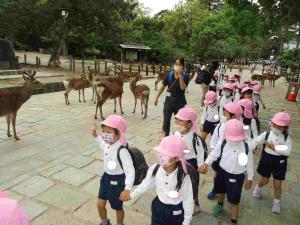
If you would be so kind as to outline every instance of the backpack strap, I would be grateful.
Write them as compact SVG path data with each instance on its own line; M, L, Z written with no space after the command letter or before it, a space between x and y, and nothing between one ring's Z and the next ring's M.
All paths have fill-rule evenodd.
M152 176L155 177L157 173L160 166L161 165L157 164L156 165L153 171Z
M270 131L267 131L265 137L265 143L263 144L262 153L264 151L266 146L266 142L270 134Z
M224 139L221 145L221 152L220 157L222 157L223 152L224 148L227 143L227 141L228 140Z
M198 137L196 133L194 133L193 136L192 142L194 151L197 156L197 150L196 146L199 146Z
M246 153L247 156L249 152L249 147L248 143L244 142L245 149Z
M123 166L122 161L120 157L120 153L121 149L126 148L122 145L118 148L117 153L117 159L123 171Z
M221 122L218 126L218 131L217 129L218 133L218 138L220 138L220 129L222 124Z

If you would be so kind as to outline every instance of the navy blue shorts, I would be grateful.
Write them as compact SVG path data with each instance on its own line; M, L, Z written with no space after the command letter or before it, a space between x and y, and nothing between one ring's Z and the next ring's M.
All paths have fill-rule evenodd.
M285 180L285 177L287 169L287 157L285 156L278 156L272 155L263 151L258 165L257 171L261 176L269 178L271 175L272 173L273 178L277 180Z
M110 204L112 209L117 210L122 210L123 208L123 203L119 198L122 191L124 190L125 186L125 174L119 175L109 175L106 173L104 173L100 181L100 187L98 195L98 199L109 201Z
M204 132L209 134L210 133L212 135L216 127L219 123L220 122L211 122L206 120L204 123L203 128L203 130Z
M215 185L215 192L219 194L227 194L227 199L229 203L234 204L239 204L240 202L243 184L244 184L244 174L231 174L227 172L220 167L218 175L216 178Z
M197 171L198 167L197 164L197 159L193 158L195 159L190 159L186 161L195 169L193 176L191 175L192 182L193 188L193 194L194 200L198 200L199 187L200 177L198 172Z
M151 208L152 214L151 221L151 225L182 225L182 224L184 220L184 211L182 203L178 205L168 205L161 202L157 196L152 202Z

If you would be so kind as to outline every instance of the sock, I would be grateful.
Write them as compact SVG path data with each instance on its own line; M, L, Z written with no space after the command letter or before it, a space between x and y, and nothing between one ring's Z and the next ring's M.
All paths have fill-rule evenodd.
M280 199L278 199L274 198L274 203L278 203L276 204L280 203Z
M231 223L236 224L237 224L237 220L231 219Z
M259 190L260 192L262 189L262 188L258 186L258 183L255 188Z
M219 205L223 206L225 204L222 202L218 202Z

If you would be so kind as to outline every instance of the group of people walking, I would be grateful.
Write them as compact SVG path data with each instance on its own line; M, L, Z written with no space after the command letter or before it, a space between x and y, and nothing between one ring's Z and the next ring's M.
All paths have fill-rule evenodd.
M243 186L248 190L254 185L252 196L257 199L261 199L263 187L268 183L271 176L273 177L274 197L272 212L277 214L281 212L280 201L282 193L282 184L286 174L288 157L291 153L292 143L288 130L292 120L287 112L277 112L270 120L270 128L265 132L260 132L259 110L266 107L262 99L261 88L257 81L243 80L240 73L227 75L224 66L214 62L210 65L203 65L199 71L195 82L202 86L203 98L198 100L203 110L202 115L198 115L195 109L186 106L187 102L185 95L185 91L190 81L189 74L184 72L184 59L177 59L172 70L164 80L155 100L156 106L161 95L165 93L161 139L159 145L153 148L157 160L147 171L139 182L140 175L138 168L138 162L137 152L129 148L125 135L127 128L127 123L123 117L116 115L111 115L101 123L101 133L97 133L96 124L92 128L92 134L103 151L104 173L101 178L97 204L102 225L111 225L107 215L106 206L108 200L112 209L116 210L117 225L123 225L124 218L123 202L137 198L148 192L151 188L155 188L156 194L151 206L151 225L190 225L194 214L200 212L199 185L201 179L211 166L214 171L212 190L206 196L211 200L218 199L212 210L213 215L217 216L222 212L225 202L225 195L230 206L230 223L234 225L238 224L239 208ZM259 177L257 184L253 185L253 180L255 176L254 157L257 152L261 152L259 163L256 170ZM175 133L170 132L173 113L175 115L174 124ZM197 125L197 117L201 119Z

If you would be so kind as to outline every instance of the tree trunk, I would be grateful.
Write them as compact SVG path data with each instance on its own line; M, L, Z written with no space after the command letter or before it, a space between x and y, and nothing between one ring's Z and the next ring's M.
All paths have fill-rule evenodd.
M48 63L48 66L52 66L59 67L60 61L59 63L60 56L61 56L64 44L64 39L61 39L61 40L58 46L57 45L57 49L53 51Z

